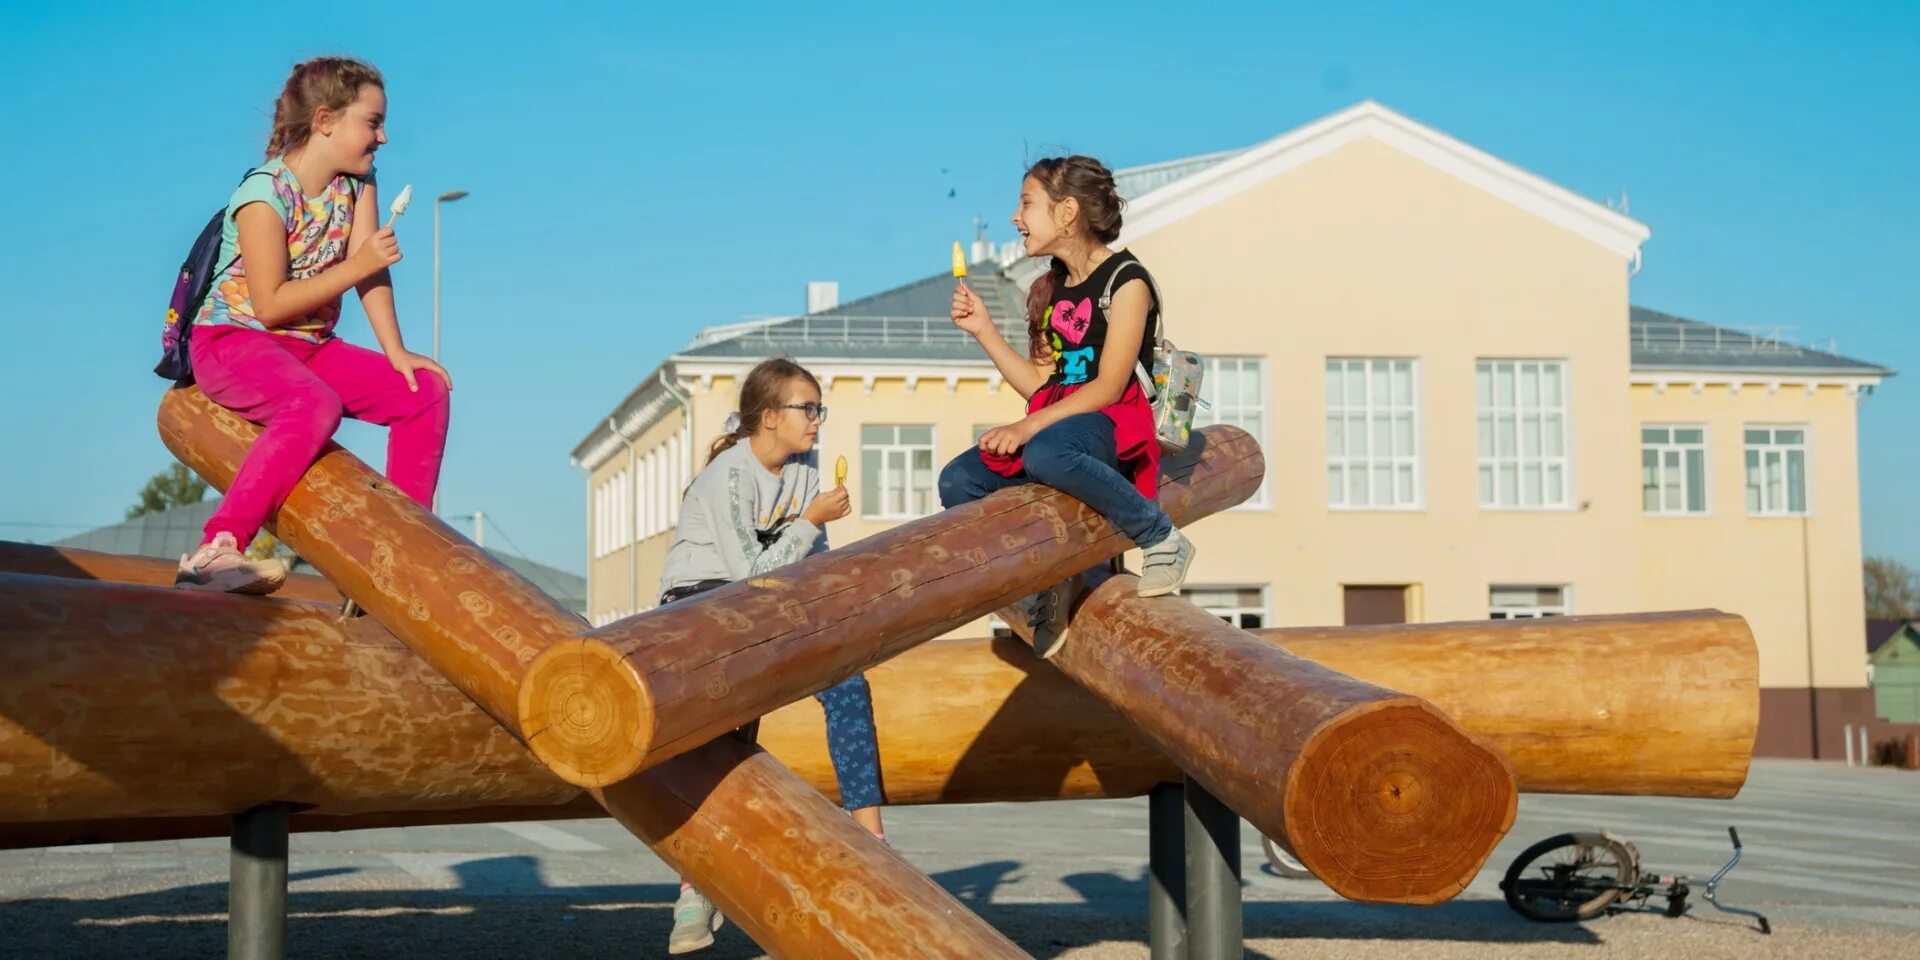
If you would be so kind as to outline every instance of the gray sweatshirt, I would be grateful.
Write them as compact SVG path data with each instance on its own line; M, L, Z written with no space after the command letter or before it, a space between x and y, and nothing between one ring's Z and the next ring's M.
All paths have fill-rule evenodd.
M828 549L825 530L800 517L803 510L821 491L821 480L815 452L790 457L777 474L766 469L743 440L718 455L695 477L685 496L661 577L661 592L707 580L740 581Z

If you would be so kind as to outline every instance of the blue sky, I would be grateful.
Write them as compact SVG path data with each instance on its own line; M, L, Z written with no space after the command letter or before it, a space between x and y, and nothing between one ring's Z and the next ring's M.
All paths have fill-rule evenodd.
M0 538L50 540L118 519L146 478L170 461L154 432L156 328L178 263L194 233L261 151L273 97L293 61L343 51L374 61L389 78L391 144L379 159L388 194L410 181L419 196L466 188L473 196L445 209L443 354L458 383L442 510L460 516L477 509L532 558L577 571L585 566L584 479L567 461L571 448L658 360L704 325L800 310L807 280L838 280L847 299L941 270L948 246L982 213L1000 241L1023 158L1068 148L1124 166L1251 144L1369 97L1591 198L1630 194L1633 215L1654 228L1634 302L1728 326L1776 326L1907 373L1884 384L1861 411L1865 546L1920 566L1920 512L1910 505L1920 454L1907 427L1920 413L1920 128L1920 5L1405 3L724 5L411 3L390 5L0 3L0 173L8 231L0 261L11 314L0 360L8 470L0 490ZM432 205L418 201L399 228L407 259L394 270L402 324L416 349L429 345ZM342 439L378 465L383 443L374 430L349 424ZM344 335L372 342L354 305Z

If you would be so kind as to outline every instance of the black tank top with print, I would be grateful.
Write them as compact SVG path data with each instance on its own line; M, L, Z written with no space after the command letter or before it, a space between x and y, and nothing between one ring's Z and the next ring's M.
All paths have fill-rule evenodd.
M1054 303L1047 308L1042 336L1054 352L1055 370L1048 383L1070 386L1088 383L1098 375L1108 333L1108 317L1100 301L1116 271L1125 270L1113 283L1113 293L1134 280L1146 282L1147 272L1136 256L1127 250L1111 254L1079 284L1058 286L1053 297ZM1150 306L1137 360L1151 372L1159 321L1159 305L1156 301Z

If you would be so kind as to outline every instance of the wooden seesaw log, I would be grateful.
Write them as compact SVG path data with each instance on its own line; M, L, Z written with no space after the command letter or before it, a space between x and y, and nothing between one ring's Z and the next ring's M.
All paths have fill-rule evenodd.
M226 834L225 816L272 800L296 803L295 828L325 829L599 814L371 618L337 620L332 604L198 594L152 587L0 574L0 848ZM1254 635L1341 672L1426 698L1510 755L1522 791L1730 798L1742 785L1757 723L1757 655L1744 621L1713 611L1363 628L1261 630ZM1018 640L936 640L870 670L885 787L894 805L1139 796L1181 772L1126 721ZM817 790L834 793L819 707L807 698L772 713L762 721L760 743ZM171 569L164 561L124 558L127 564Z
M691 747L673 760L593 794L608 812L715 902L769 953L786 957L1020 957L1025 953L760 749L729 738ZM351 454L330 444L281 506L270 526L290 546L511 734L524 741L513 706L526 665L552 644L581 630L583 621L432 515ZM176 456L215 487L226 490L258 429L208 400L196 389L174 389L163 398L158 416L162 440Z
M172 586L177 564L147 557L132 556L75 548L0 541L0 571L27 574L163 586ZM343 599L337 590L323 578L309 575L291 575L274 595L281 599L312 600L339 603Z
M588 787L616 780L826 687L1048 585L1126 552L1132 542L1086 505L1053 489L1030 483L896 527L833 551L593 630L547 650L528 666L518 694L518 717L529 745L547 766L571 782ZM1188 458L1166 465L1158 502L1182 525L1243 501L1258 488L1265 469L1259 446L1237 427L1215 426L1195 433Z
M1514 821L1518 801L1515 774L1497 748L1465 731L1427 701L1347 676L1264 641L1177 597L1139 598L1136 576L1109 576L1076 606L1065 642L1050 662L1109 705L1212 794L1267 836L1283 843L1332 891L1356 901L1432 904L1446 901L1465 889ZM1003 613L1016 632L1031 639L1031 630L1012 610Z

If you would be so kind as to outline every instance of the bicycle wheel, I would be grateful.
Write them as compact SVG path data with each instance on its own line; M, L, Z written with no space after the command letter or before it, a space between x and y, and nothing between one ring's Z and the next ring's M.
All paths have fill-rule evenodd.
M1511 864L1500 885L1510 907L1523 916L1540 922L1573 922L1587 920L1602 913L1636 882L1638 875L1637 859L1627 845L1604 833L1578 832L1552 836L1529 847Z
M1292 854L1269 838L1263 835L1262 839L1263 847L1270 866L1281 877L1299 879L1312 878L1313 874Z

